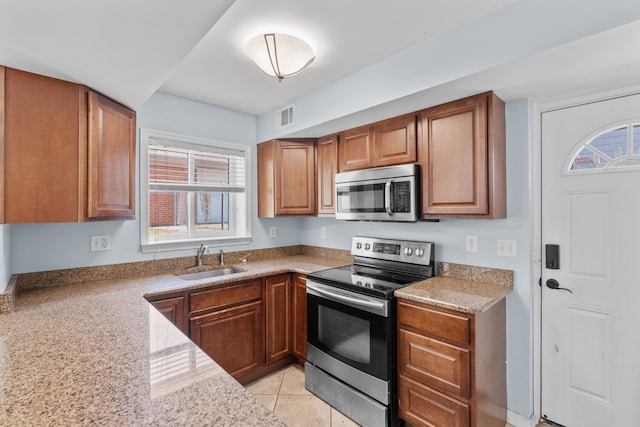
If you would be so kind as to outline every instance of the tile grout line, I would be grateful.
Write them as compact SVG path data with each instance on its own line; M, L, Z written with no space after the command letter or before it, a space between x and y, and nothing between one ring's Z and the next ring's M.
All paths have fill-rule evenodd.
M272 412L275 414L276 407L278 403L282 386L286 372L286 368L287 367L283 368L282 376L278 388L276 395L276 399L274 403L273 410Z

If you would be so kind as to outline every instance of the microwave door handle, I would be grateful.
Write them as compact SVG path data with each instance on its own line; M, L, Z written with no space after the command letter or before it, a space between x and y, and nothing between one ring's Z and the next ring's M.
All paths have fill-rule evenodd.
M391 206L391 190L392 180L388 180L385 184L385 209L386 213L390 216L393 214Z

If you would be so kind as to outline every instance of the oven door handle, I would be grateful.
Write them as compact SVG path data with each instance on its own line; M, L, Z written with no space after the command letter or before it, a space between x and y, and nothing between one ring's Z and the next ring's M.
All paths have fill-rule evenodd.
M321 285L307 280L306 287L308 293L315 294L335 302L347 304L347 305L387 317L388 316L387 305L387 301L373 301L364 297L353 296L333 289L327 289L327 287Z
M391 192L392 180L388 180L385 184L385 199L384 204L385 202L385 210L388 215L391 216L393 215L391 204Z

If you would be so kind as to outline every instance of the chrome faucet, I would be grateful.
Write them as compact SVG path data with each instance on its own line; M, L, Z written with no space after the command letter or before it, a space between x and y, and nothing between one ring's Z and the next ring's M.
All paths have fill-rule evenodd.
M202 257L206 251L207 250L207 246L206 246L202 243L197 251L197 266L201 266L202 264Z
M223 266L225 265L224 260L224 253L222 249L220 251L220 265Z

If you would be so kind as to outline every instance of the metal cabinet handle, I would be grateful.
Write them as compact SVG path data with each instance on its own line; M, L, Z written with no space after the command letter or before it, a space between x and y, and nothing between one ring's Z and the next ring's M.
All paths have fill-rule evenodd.
M558 290L564 290L570 292L568 293L573 293L570 289L561 287L560 286L558 281L554 279L548 279L546 282L546 286L551 289Z

